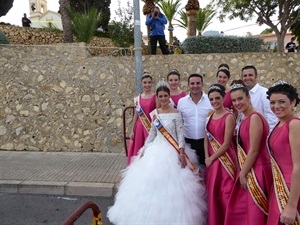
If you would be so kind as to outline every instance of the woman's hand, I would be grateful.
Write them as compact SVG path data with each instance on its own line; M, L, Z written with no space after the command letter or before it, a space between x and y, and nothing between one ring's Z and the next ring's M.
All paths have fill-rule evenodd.
M280 218L280 222L284 224L291 224L295 221L297 213L297 209L289 206L290 205L286 205L281 214Z
M247 189L247 179L246 175L242 174L239 175L239 180L242 188L245 190Z
M186 159L184 155L185 154L179 154L180 164L181 162L181 168L185 168L187 164Z
M213 160L211 157L207 157L206 159L205 157L205 161L206 167L208 167L212 164Z
M133 140L134 138L134 131L132 131L130 135L130 139Z

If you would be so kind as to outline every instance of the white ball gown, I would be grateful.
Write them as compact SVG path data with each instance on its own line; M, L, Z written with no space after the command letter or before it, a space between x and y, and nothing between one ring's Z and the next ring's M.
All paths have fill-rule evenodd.
M156 128L152 125L149 135L144 147L140 151L129 166L123 171L121 184L115 198L115 202L113 206L109 208L107 215L110 221L116 225L201 225L206 224L207 205L205 198L205 189L203 185L199 183L199 176L194 174L188 167L182 168L179 160L179 156L175 149L170 145L160 132L157 132ZM168 113L166 114L159 114L159 118L164 126L178 142L180 147L185 147L181 115L178 113ZM197 160L195 153L185 148L185 151L193 161ZM144 152L143 157L140 156L142 151Z

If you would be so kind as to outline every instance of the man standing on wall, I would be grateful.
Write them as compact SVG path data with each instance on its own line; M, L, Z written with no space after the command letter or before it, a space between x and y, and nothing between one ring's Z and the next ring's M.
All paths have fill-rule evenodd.
M26 13L24 13L24 16L22 18L22 26L25 27L30 27L31 22L29 18L28 20Z
M285 48L286 48L288 52L296 52L296 44L294 43L295 39L295 37L292 37L290 42L287 43Z
M158 40L162 53L165 55L169 54L166 44L165 33L164 35L165 24L167 24L167 20L164 14L161 13L159 7L155 6L152 13L148 15L146 20L146 24L150 29L150 37L151 53L152 55L156 55L157 42Z
M277 124L278 120L277 118L271 110L269 101L267 98L267 93L266 95L267 90L266 88L258 84L258 78L257 69L252 65L248 65L242 68L241 77L246 86L249 91L249 92L251 98L251 102L255 109L256 109L264 116L268 123L271 130Z
M190 93L184 97L179 100L177 108L180 112L182 116L184 128L185 142L191 145L191 148L195 150L197 155L199 158L199 162L204 172L205 165L204 138L206 134L205 129L206 119L209 112L213 109L208 98L207 94L203 93L203 77L199 74L194 73L190 75L188 79L188 85ZM201 174L204 176L204 173Z

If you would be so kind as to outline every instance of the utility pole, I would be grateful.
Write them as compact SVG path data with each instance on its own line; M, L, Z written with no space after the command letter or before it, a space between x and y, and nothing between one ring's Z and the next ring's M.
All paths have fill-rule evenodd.
M143 71L142 60L142 49L141 42L142 44L141 30L140 11L139 0L133 0L134 18L134 46L135 66L135 73L136 87L136 91L138 94L142 93L141 80Z

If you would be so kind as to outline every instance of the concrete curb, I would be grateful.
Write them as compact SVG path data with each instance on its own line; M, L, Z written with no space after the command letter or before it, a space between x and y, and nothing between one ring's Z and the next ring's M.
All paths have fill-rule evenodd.
M88 196L109 197L113 197L117 186L113 183L103 183L81 182L62 182L40 181L29 181L7 180L0 180L0 192L5 193L12 193L35 194L56 195L77 196Z

